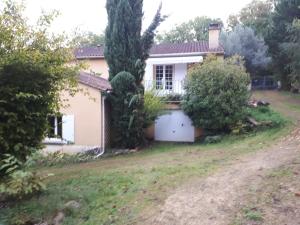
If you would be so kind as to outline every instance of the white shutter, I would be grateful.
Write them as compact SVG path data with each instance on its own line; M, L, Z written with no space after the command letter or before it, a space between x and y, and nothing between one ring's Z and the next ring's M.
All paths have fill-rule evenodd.
M64 115L62 118L62 132L63 140L67 141L68 142L74 143L75 142L74 133L74 115Z

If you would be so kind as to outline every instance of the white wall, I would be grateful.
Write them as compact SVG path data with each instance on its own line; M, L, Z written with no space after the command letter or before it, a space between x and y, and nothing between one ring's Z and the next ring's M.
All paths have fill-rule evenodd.
M175 64L175 70L174 81L183 81L185 78L187 74L187 65L188 67L187 63L183 63L185 64Z
M174 92L181 93L182 85L185 78L187 74L187 64L190 63L195 63L204 61L202 56L188 56L186 57L176 57L154 58L148 58L145 73L144 82L146 90L148 89L148 90L152 88L153 82L153 77L154 73L153 68L154 65L175 65L175 72L173 80L174 90Z

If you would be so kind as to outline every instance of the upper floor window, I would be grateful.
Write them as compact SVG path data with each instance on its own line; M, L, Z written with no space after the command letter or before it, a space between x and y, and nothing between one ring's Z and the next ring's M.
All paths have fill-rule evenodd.
M155 87L158 91L159 89L172 90L173 88L173 81L174 69L174 65L156 65L155 68Z

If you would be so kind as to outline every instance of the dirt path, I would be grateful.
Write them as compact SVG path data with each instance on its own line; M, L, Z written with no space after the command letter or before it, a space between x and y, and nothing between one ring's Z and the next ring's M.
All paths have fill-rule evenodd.
M262 181L271 169L275 169L300 157L300 130L299 125L292 133L267 149L244 157L235 162L227 168L203 180L195 181L180 188L167 198L163 206L161 206L159 214L149 220L147 224L168 225L229 225L231 222L238 207L236 207L248 191L250 186L254 186ZM276 93L267 92L270 102L277 97L284 98ZM300 113L288 113L294 116L295 121L300 120ZM289 97L283 97L286 99L279 99L287 101ZM296 223L285 223L288 224L298 224Z

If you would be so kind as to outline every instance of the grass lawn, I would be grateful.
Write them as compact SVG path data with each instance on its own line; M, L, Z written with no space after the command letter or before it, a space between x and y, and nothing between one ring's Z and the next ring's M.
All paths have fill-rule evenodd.
M51 221L58 211L64 211L66 217L63 223L72 225L79 224L91 225L98 224L134 224L142 221L157 212L159 206L174 188L187 183L194 178L205 177L229 165L242 155L249 154L271 145L277 139L286 134L293 128L289 122L285 127L275 128L245 136L227 136L220 143L207 145L198 143L194 144L168 144L158 143L154 144L142 152L111 158L102 159L92 162L62 166L38 168L39 172L46 174L55 174L47 179L48 190L41 195L16 203L12 203L0 208L0 224L21 224L26 221L38 222ZM79 202L81 206L79 210L64 210L64 204L72 200ZM247 213L252 216L251 212Z
M36 197L11 205L7 208L1 209L0 216L3 222L8 221L13 222L30 220L41 222L53 218L58 211L63 210L65 203L74 199L82 204L80 210L76 211L69 210L65 212L66 216L64 224L132 224L144 217L150 216L173 188L195 177L206 176L229 164L238 157L244 154L258 150L263 146L269 145L276 139L288 131L288 129L274 129L243 137L226 137L221 143L208 145L198 144L189 145L185 144L155 144L145 151L140 153L101 160L89 163L75 164L61 167L39 168L42 173L51 173L55 174L47 180L48 191Z

